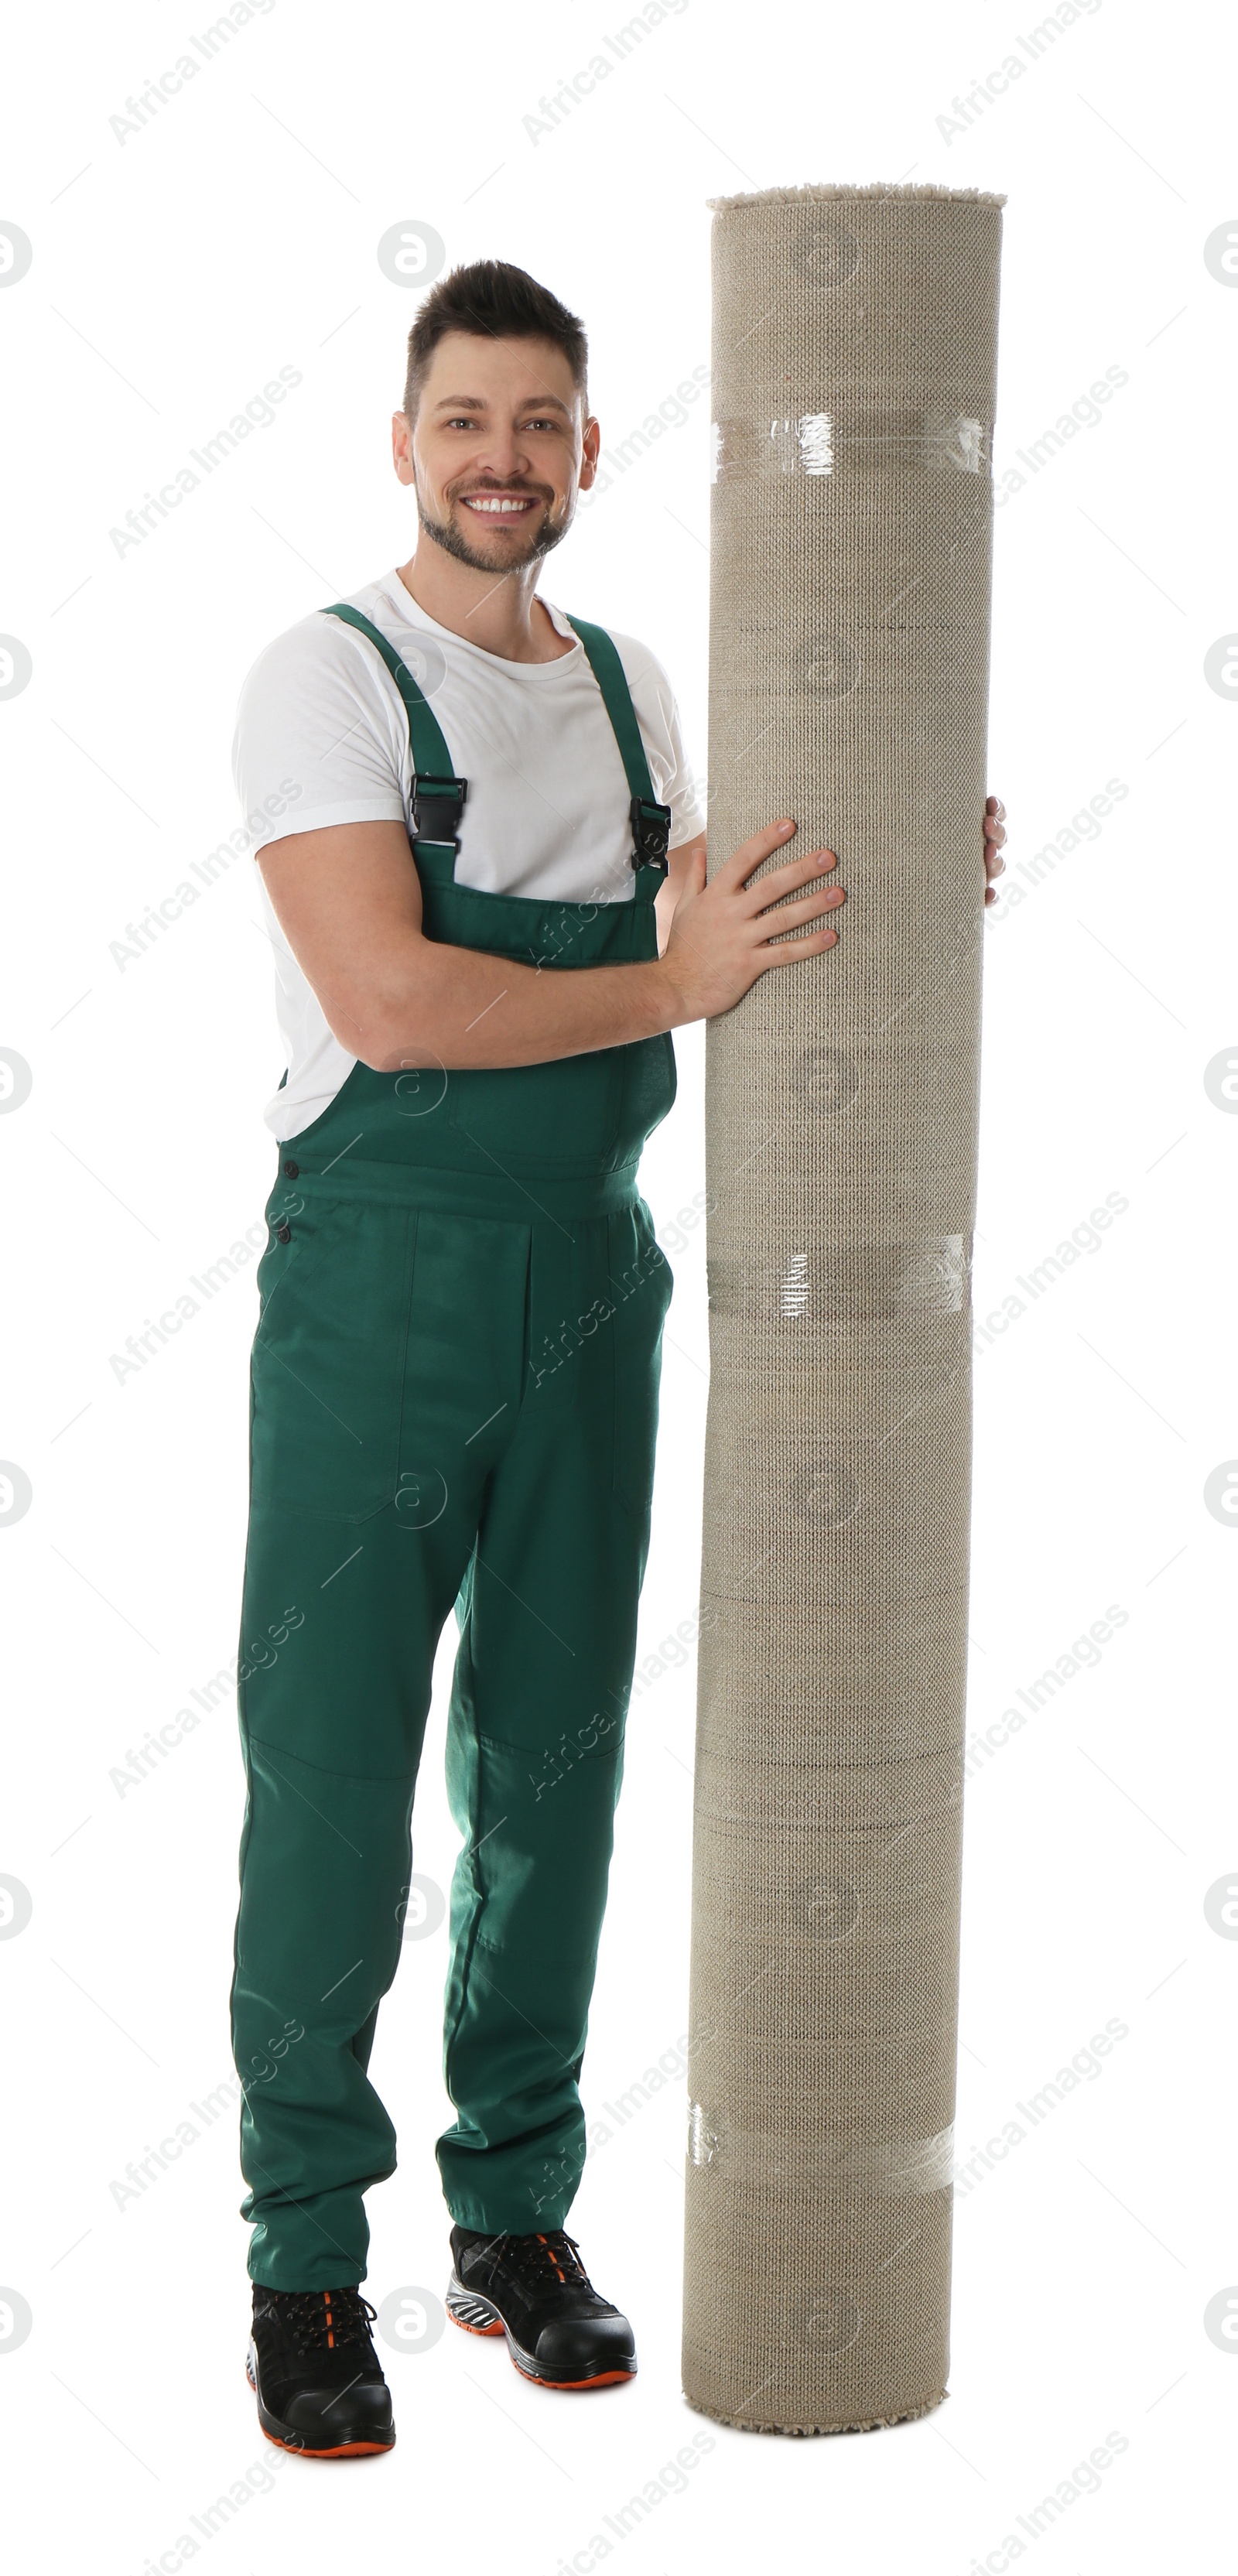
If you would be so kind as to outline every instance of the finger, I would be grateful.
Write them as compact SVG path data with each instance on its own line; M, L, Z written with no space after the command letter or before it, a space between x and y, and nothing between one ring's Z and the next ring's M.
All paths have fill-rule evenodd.
M832 888L821 894L810 895L760 916L756 925L764 940L781 936L783 932L810 920L818 920L826 911L838 908L846 899L844 889Z
M776 902L784 895L821 877L837 865L837 855L830 851L817 851L778 867L754 885L748 885L745 891L748 910L756 912Z
M832 927L819 932L806 934L785 947L777 948L766 947L759 951L754 961L761 972L771 967L796 963L811 955L821 953L837 944L838 934Z
M736 850L717 872L713 883L723 878L744 883L755 868L782 846L793 836L796 827L792 818L783 817L751 837Z
M986 814L991 813L1002 819L1006 816L1006 809L1003 802L993 794L987 798L985 808Z

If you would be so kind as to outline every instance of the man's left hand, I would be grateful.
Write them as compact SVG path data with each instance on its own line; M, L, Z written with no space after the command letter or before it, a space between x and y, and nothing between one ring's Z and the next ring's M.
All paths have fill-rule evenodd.
M1004 870L1005 863L1000 851L1006 839L1004 820L1006 810L1003 802L991 794L986 801L983 826L984 840L984 858L986 877L984 900L986 906L995 903L999 890L993 880Z

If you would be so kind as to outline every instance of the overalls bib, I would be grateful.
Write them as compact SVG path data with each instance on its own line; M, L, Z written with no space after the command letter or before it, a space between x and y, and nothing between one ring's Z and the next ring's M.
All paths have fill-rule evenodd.
M378 2014L406 1939L433 1945L435 1896L411 1876L411 1812L437 1643L454 1603L460 1634L448 1719L447 1778L452 1813L465 1838L450 1895L443 2076L457 2115L436 2149L450 2214L465 2226L520 2233L563 2224L584 2167L585 2137L578 2085L603 1912L648 1542L662 1329L673 1282L635 1178L642 1144L676 1095L670 1036L532 1066L377 1073L358 1061L325 1113L279 1150L251 1371L251 1478L238 1692L247 1788L232 2004L252 2277L279 2289L337 2288L366 2277L365 2188L395 2171L395 2129L366 2073ZM455 882L459 820L467 795L427 699L384 635L351 607L329 610L366 636L385 662L408 712L414 781L412 845L428 938L492 953L499 996L504 958L554 971L654 957L669 810L658 805L618 654L604 631L572 618L603 693L632 795L634 901L587 905L481 893Z

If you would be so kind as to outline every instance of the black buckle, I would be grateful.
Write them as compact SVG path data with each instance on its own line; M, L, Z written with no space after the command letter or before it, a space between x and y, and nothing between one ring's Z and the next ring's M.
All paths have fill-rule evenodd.
M414 773L412 803L415 839L451 847L458 854L459 848L458 827L468 785L467 779Z
M631 863L633 867L654 866L664 871L668 870L668 846L672 815L670 807L634 795L631 800L630 813L634 842Z

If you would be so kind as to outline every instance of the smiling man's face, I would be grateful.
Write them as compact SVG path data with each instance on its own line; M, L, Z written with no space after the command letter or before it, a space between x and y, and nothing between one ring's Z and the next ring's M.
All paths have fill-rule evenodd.
M577 492L593 482L599 439L598 425L587 412L564 353L551 341L519 338L495 339L456 330L445 335L431 356L412 429L402 412L393 422L393 452L400 481L415 484L421 527L444 552L480 571L492 574L532 565L561 541L571 523Z

